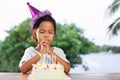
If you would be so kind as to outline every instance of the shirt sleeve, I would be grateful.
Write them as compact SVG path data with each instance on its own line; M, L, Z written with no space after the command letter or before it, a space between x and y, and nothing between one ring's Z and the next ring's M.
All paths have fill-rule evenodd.
M66 54L64 52L61 48L56 48L55 51L56 54L61 58L67 62L70 63L68 59L66 58Z
M26 49L23 56L20 61L19 63L19 67L21 67L24 61L26 61L30 59L31 59L31 53L29 49Z

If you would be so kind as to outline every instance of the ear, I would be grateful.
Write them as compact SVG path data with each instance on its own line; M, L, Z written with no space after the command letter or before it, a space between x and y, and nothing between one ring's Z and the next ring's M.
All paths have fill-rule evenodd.
M32 33L33 31L33 35L36 35L36 29L33 29Z
M33 29L32 31L33 39L37 40L36 39L36 29Z

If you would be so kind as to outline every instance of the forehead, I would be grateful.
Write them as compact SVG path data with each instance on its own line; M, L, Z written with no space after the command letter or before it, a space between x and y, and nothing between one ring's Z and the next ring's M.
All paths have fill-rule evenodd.
M42 21L39 26L39 29L53 29L54 31L54 26L52 22L48 21Z

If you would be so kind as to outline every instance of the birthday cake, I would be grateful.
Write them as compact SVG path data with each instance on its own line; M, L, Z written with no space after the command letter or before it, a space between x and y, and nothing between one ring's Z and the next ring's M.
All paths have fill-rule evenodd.
M67 76L64 72L64 69L62 65L60 64L33 64L33 66L31 74L29 76L29 80L71 80L71 78Z

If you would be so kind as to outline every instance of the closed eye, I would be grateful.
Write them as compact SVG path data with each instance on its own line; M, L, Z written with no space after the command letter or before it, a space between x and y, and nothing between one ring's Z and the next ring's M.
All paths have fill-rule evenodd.
M55 32L51 31L48 33L52 34Z
M40 33L45 33L42 31L40 31Z

